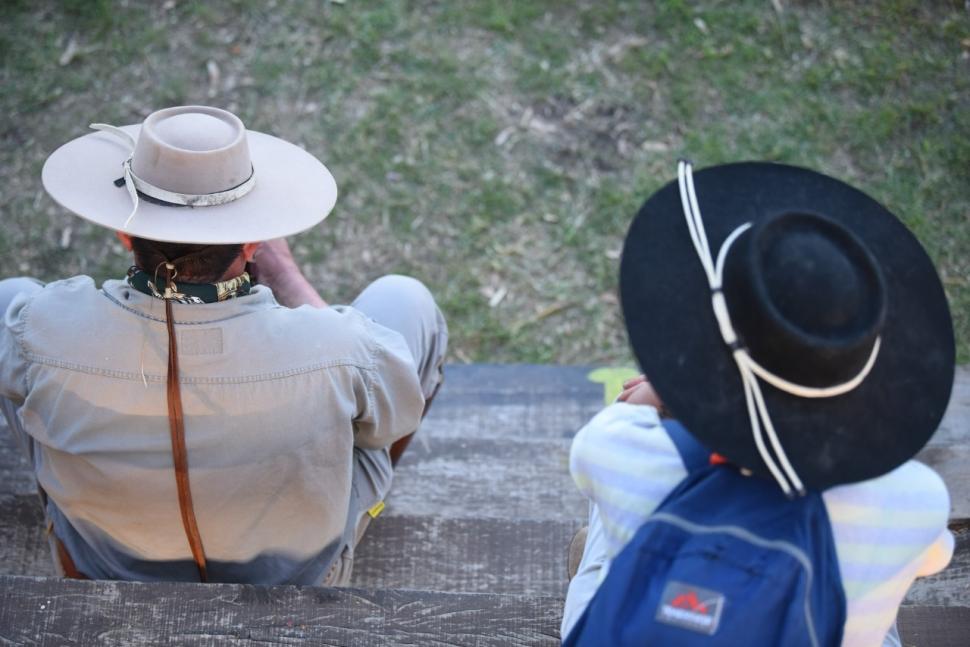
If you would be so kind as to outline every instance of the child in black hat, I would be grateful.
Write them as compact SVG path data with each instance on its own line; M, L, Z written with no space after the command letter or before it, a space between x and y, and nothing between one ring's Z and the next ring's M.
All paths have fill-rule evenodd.
M667 409L720 462L792 498L820 496L831 527L845 601L841 645L863 646L893 644L895 612L914 578L943 570L953 553L953 538L946 527L950 501L943 481L930 468L910 459L927 443L946 410L954 374L955 346L947 301L932 263L911 233L880 204L847 184L805 169L770 163L740 163L707 168L694 176L688 163L680 163L677 181L667 185L646 201L627 236L621 268L621 300L633 350L646 376L628 383L618 402L597 415L574 439L570 469L578 486L590 499L590 524L583 554L567 597L561 634L567 638L624 547L689 472L658 412Z

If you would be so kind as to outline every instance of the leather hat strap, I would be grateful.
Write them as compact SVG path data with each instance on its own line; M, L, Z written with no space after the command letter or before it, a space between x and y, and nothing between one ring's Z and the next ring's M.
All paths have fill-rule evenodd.
M200 581L207 582L206 558L194 511L189 479L187 451L185 441L184 419L179 380L179 370L177 344L173 320L171 300L165 299L166 321L169 345L168 358L167 391L168 412L173 460L180 510L184 529L193 557L198 569Z

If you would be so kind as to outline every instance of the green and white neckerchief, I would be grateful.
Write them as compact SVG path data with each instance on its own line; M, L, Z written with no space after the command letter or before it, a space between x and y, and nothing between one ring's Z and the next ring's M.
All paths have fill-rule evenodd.
M203 283L173 282L174 287L168 298L178 303L187 304L193 304L214 303L249 294L252 287L252 282L248 273L244 272L240 275L227 280L215 283ZM128 270L127 281L130 286L140 292L161 299L167 299L166 294L158 289L150 274L132 265ZM160 283L165 283L163 278Z

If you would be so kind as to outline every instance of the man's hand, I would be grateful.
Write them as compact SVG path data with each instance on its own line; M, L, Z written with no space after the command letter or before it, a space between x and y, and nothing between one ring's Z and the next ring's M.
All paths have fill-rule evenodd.
M644 404L653 406L659 411L665 411L664 405L644 374L626 381L623 385L623 390L616 400L620 402L626 402L632 404Z

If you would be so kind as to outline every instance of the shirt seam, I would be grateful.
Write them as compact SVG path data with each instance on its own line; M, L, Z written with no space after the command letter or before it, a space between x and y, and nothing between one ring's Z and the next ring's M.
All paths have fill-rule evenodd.
M101 293L110 301L119 307L137 316L156 322L166 324L166 319L151 315L126 305L119 301L102 288ZM173 320L173 323L179 325L209 325L230 320L236 318L250 314L252 312L242 312L220 318L195 321L185 321L177 319ZM159 301L164 302L164 300Z
M302 375L334 368L351 367L370 372L376 370L375 366L367 365L347 359L335 359L306 366L260 374L234 377L230 376L202 377L180 375L179 382L187 384L234 384L269 381ZM34 363L86 374L136 381L164 382L167 378L163 375L147 374L96 367L70 362L28 352L25 358Z
M23 378L24 394L25 398L31 391L30 384L30 371L32 354L28 349L26 335L30 313L30 307L33 301L34 296L30 296L20 311L20 319L18 328L15 332L15 336L17 340L18 350L26 365L23 372Z
M372 369L364 369L365 387L365 392L367 400L368 415L372 416L374 411L376 411L376 406L373 391L376 380L376 373L377 359L375 350L380 347L373 338L368 335L367 340L369 342L366 346ZM354 428L354 432L355 439L358 434L359 428L355 423Z

